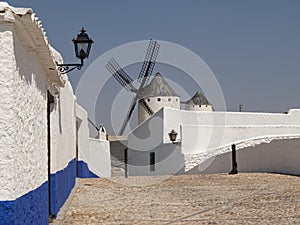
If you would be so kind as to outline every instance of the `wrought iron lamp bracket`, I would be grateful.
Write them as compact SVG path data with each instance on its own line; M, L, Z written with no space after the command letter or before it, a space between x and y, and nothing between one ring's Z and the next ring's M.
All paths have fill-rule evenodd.
M81 69L83 65L83 62L76 64L58 64L56 61L57 68L60 72L61 74L65 74L71 71L72 71L77 68L78 70L82 70Z

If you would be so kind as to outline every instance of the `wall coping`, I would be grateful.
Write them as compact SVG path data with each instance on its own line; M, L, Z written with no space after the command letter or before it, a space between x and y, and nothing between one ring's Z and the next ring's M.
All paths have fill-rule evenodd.
M55 57L57 53L54 50L49 43L45 32L41 22L37 16L33 12L31 8L15 8L9 5L5 2L0 2L0 23L11 23L15 25L16 31L20 37L23 43L25 48L29 51L36 52L39 58L48 78L50 84L55 87L64 87L66 82L64 78L60 72L56 68Z

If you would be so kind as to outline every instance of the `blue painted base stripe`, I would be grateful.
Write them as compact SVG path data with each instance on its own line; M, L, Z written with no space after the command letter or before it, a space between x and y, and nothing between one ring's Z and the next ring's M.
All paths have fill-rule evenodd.
M73 159L73 160L69 162L68 166L62 170L50 175L50 213L54 216L56 217L58 212L63 205L67 199L73 188L75 184L76 176L76 159Z
M13 201L0 201L0 225L17 224L23 225L32 224L48 224L48 182L44 182L41 186L34 190L20 197Z
M99 178L99 176L98 176L91 171L89 169L87 163L86 163L83 161L78 161L78 177L81 178Z

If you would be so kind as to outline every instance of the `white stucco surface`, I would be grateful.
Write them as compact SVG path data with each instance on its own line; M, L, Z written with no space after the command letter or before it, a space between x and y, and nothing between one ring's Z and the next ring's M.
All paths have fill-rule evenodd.
M154 113L155 113L161 109L163 107L168 107L178 109L180 109L180 98L176 96L156 96L154 97L149 97L144 99L145 101ZM141 123L149 118L150 118L150 116L141 105L139 102L138 107L138 124L142 124ZM160 101L157 100L160 99Z
M86 163L90 171L99 176L100 177L110 177L111 175L110 147L109 143L106 139L106 132L99 132L99 138L93 139L94 138L89 138L88 117L87 111L83 109L80 105L76 104L76 108L77 128L78 129L77 133L78 155L78 160Z
M38 187L47 180L47 142L47 101L46 92L48 84L47 76L35 52L27 50L15 29L14 25L9 23L0 23L0 34L1 48L0 63L3 69L0 73L1 96L3 96L0 101L1 119L0 147L1 151L0 155L1 159L1 168L0 187L0 200L12 200Z
M174 161L171 156L163 162L171 167L175 164L185 165L186 171L192 168L196 165L212 157L229 151L232 143L239 144L239 148L246 148L250 144L256 145L270 142L269 138L276 139L283 139L289 137L294 137L300 134L300 109L293 109L286 113L257 113L235 112L207 112L180 110L164 107L148 120L143 123L134 130L128 137L129 147L132 161L139 161L146 157L147 151L154 150L159 152L172 147L168 134L173 128L178 134L176 142L181 147L181 153L185 156L183 161ZM131 174L137 174L138 167L130 167ZM150 175L148 172L143 175ZM290 143L287 140L286 144ZM164 174L164 171L159 172Z
M76 105L76 109L77 127L77 142L78 160L83 160L82 154L86 154L84 153L87 152L89 148L89 132L87 116L88 116L86 111L77 103Z
M89 138L89 151L84 153L83 155L82 155L85 162L87 162L90 171L91 171L95 174L100 177L110 177L111 175L111 166L110 147L109 142L105 140Z
M0 103L0 158L1 162L0 169L0 200L13 200L39 187L48 180L47 105L47 91L54 93L58 91L59 87L64 87L66 76L62 76L56 69L54 55L58 56L48 42L47 38L43 29L41 22L29 8L15 8L10 6L4 2L0 2L0 63L1 67L0 76L0 92L1 96ZM66 89L62 88L61 93L64 97L57 101L52 105L54 113L51 116L54 122L60 120L60 125L65 122L63 129L65 142L58 138L55 143L51 143L55 148L66 149L66 152L61 152L59 156L55 151L51 157L61 157L65 159L60 159L51 166L52 171L62 168L67 158L71 158L71 151L74 157L75 125L74 103L72 101L74 97L69 83ZM71 108L58 107L59 101ZM65 117L63 119L60 113L66 113ZM68 116L74 117L72 119L66 118ZM54 127L58 124L51 124ZM53 132L50 136L54 136Z
M167 143L169 142L169 138L167 134L171 129L177 129L177 133L182 133L181 144L182 142L182 152L185 154L191 154L204 152L216 149L226 145L244 140L252 139L272 135L282 136L280 135L295 135L300 134L300 110L291 110L286 114L282 113L257 113L235 112L197 112L164 108L164 135L163 142ZM179 123L182 128L177 128Z
M0 56L0 65L2 69L0 71L0 88L1 96L6 96L0 98L0 156L1 160L0 167L1 174L0 179L0 199L8 200L13 198L14 194L12 188L15 182L14 179L14 171L11 169L14 165L13 156L15 155L14 142L14 137L13 137L15 130L14 123L12 123L14 113L13 108L14 104L13 100L14 96L13 91L14 90L13 83L13 73L15 69L13 62L14 55L13 48L13 28L11 24L2 24L0 27L0 43L1 47Z
M213 109L211 105L200 105L190 104L186 104L185 107L186 110L193 111L213 111Z
M75 98L73 94L73 90L69 81L68 80L64 88L59 88L59 98L57 98L53 109L50 115L51 115L50 122L51 120L50 130L51 128L51 164L50 168L52 174L67 167L68 163L75 158L76 150L76 115L75 111L76 109L76 105Z
M282 173L296 175L300 175L300 165L299 161L300 153L300 136L287 136L283 137L271 137L258 140L247 141L237 144L237 156L238 172L265 172ZM190 163L186 173L227 173L232 170L231 157L231 151L229 146L227 149L220 149L216 155L206 160L201 160L204 162L198 163L194 162L194 167Z

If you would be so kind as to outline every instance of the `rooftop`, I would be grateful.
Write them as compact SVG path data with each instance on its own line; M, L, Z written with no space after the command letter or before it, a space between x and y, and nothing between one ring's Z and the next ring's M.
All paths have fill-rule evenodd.
M184 103L188 104L201 105L210 105L209 101L207 99L203 94L198 91L197 91L193 97L189 100Z
M156 73L155 75L149 84L142 89L141 92L143 97L147 97L164 96L178 96L178 95L171 87L163 77L160 73Z

